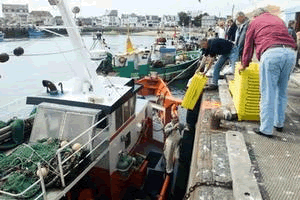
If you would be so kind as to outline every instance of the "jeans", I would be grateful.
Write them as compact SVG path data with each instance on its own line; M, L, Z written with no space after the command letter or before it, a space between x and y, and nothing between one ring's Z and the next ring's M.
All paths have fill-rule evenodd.
M260 91L261 95L260 104L260 131L265 134L272 135L273 126L279 127L283 127L285 118L285 112L287 104L287 90L289 78L295 64L295 51L289 48L271 48L273 49L268 49L263 53L261 57L260 70Z
M234 72L235 67L235 63L238 59L239 58L238 49L236 46L234 46L229 54L221 55L217 62L216 63L214 67L212 80L212 84L213 84L217 85L220 73L221 70L225 63L229 58L230 62L230 67L233 72Z

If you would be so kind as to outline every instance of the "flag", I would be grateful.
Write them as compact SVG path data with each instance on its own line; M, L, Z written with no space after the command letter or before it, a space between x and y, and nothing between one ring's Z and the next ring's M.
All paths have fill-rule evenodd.
M133 52L134 50L133 45L129 36L127 37L126 48L126 52L129 53Z

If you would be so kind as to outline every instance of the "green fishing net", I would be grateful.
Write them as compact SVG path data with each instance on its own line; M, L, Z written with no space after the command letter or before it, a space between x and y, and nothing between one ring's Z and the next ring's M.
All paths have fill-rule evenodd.
M49 166L51 159L55 158L56 152L59 147L60 143L60 139L49 139L47 140L42 140L37 143L32 145L22 144L10 154L7 156L3 154L0 155L0 189L7 192L17 194L21 193L31 185L36 182L39 178L36 173L38 169L38 162L43 166ZM26 192L22 197L30 197L35 195L40 189L40 184L38 184Z
M38 175L37 176L38 164L42 167L47 169L47 174L43 177L46 188L52 188L50 187L61 188L62 186L60 176L60 169L58 163L57 151L60 147L62 141L58 139L48 138L41 140L34 144L26 144L24 143L18 146L13 152L8 155L2 154L0 152L0 190L15 194L24 193L18 198L35 199L41 192L41 184L38 183L29 189L28 188L40 179ZM90 157L87 156L89 151L83 149L75 153L70 146L66 146L60 153L61 159L66 161L62 165L62 169L66 183L72 181L90 162ZM64 159L69 158L68 161Z
M0 121L0 129L6 126L8 125L3 121Z

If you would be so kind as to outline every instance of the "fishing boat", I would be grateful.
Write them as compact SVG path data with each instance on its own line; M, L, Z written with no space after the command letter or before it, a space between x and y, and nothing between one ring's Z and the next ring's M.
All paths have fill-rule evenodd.
M44 32L38 29L34 28L30 28L32 27L28 28L28 34L29 38L38 38L44 36Z
M101 73L116 72L118 76L132 78L136 80L143 77L148 75L153 72L158 74L163 80L168 81L175 78L178 79L183 79L189 77L194 73L197 66L198 61L202 55L200 50L191 50L187 51L183 49L176 45L178 43L173 43L173 46L167 46L166 42L163 41L162 38L158 38L154 44L152 44L150 48L138 49L134 48L131 38L128 33L126 41L126 49L125 53L113 54L103 47L98 50L102 53L97 57L100 59L96 59L95 53L96 49L91 50L91 59L96 60L100 60L98 70L97 68L97 73ZM103 54L104 56L106 52L107 57L103 59Z
M4 34L1 30L0 32L0 42L4 40L5 32Z
M95 73L90 73L88 51L84 51L84 46L69 10L65 2L49 0L49 4L58 8L67 27L68 34L75 49L83 49L75 52L83 67L74 69L77 76L70 80L57 83L43 79L41 86L45 88L45 92L28 96L21 100L5 106L0 109L0 119L13 119L3 122L0 131L0 141L3 152L0 158L0 199L60 199L66 196L72 199L122 199L132 195L132 189L139 190L134 195L153 195L163 200L167 198L171 180L171 174L165 174L163 154L164 143L167 139L163 131L165 125L170 123L176 116L176 108L182 101L172 97L170 92L164 82L156 76L146 77L135 84L134 79L119 77L99 76ZM152 96L151 100L144 99L144 96ZM164 162L172 166L173 158L170 163Z
M91 60L95 61L99 61L103 60L107 57L109 53L107 43L106 45L105 38L101 35L104 35L99 31L95 33L93 33L93 39L94 41L91 47L90 48L90 56Z

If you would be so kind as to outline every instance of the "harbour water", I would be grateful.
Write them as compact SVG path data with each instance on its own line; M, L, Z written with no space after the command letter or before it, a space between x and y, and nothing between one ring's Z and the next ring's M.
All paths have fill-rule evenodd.
M14 100L23 96L37 93L39 91L44 89L42 85L42 80L49 80L54 82L67 80L75 76L73 68L81 67L77 60L70 41L68 38L58 37L49 37L51 38L19 39L6 39L5 41L0 43L0 53L8 53L10 56L9 60L5 63L0 63L0 73L1 77L0 82L0 105L4 105ZM126 35L107 35L109 36L104 36L108 45L113 53L121 52L125 52L125 47ZM154 37L148 36L136 36L131 38L136 47L141 47L141 45L149 46L154 41ZM87 35L82 37L86 46L88 49L92 46L93 40L92 35ZM24 56L13 56L13 50L18 47L24 48Z
M8 53L10 56L9 60L5 63L0 63L0 107L27 95L31 95L46 89L42 85L42 80L49 80L55 82L68 80L76 75L73 68L82 67L77 59L70 41L67 37L50 37L48 38L22 39L7 39L3 42L0 43L0 53ZM126 35L104 35L105 40L112 53L119 53L125 51L125 47ZM150 46L155 40L155 36L131 36L135 48L150 48ZM169 86L176 97L182 98L187 80L182 80L180 81L175 81ZM88 50L92 46L93 41L92 35L81 36ZM13 56L13 50L18 47L24 48L24 55L20 56Z

